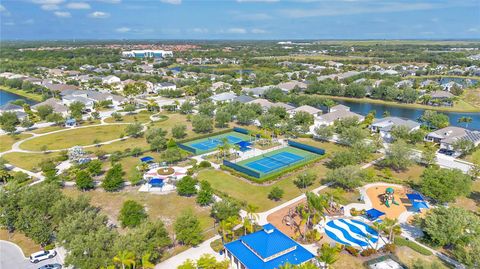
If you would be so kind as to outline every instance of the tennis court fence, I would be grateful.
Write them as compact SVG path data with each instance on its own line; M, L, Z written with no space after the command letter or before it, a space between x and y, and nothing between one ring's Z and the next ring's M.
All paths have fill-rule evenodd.
M177 146L182 149L192 153L195 154L197 154L197 150L195 148L188 146L184 144L178 143Z
M258 172L250 169L246 167L238 165L234 163L224 159L222 164L237 171L256 178L261 178L262 174Z
M312 146L298 142L290 140L288 140L288 144L289 146L297 148L314 153L321 155L324 155L326 150Z

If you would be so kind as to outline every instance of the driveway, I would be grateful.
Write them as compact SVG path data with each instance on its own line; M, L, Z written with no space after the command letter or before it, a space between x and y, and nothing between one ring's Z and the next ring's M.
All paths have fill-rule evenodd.
M54 258L45 260L36 264L31 263L28 259L23 256L23 252L21 250L17 245L7 241L0 240L0 268L11 269L35 269L47 264L58 263L62 264L59 255L55 256Z

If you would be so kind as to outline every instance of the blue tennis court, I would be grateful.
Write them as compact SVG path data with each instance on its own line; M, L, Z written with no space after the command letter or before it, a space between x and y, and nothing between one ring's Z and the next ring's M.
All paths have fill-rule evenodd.
M285 151L269 156L263 156L263 158L244 164L246 166L255 170L259 171L263 173L268 173L274 170L288 166L304 159L304 157L295 154L290 152Z
M191 144L190 146L200 150L202 151L206 151L211 150L216 148L217 146L223 144L222 139L216 138L208 138L207 140L203 140L203 141ZM240 142L244 140L242 139L234 136L228 135L224 137L228 140L229 145L230 144L235 144Z

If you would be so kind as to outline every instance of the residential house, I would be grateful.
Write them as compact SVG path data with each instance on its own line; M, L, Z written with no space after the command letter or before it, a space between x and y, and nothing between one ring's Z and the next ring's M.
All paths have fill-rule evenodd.
M450 82L442 84L441 87L446 91L450 92L453 87L457 87L461 89L465 88L460 84L454 81L450 81Z
M0 115L6 112L11 112L16 114L18 119L22 120L23 119L26 117L27 117L27 115L24 111L23 107L18 105L13 104L9 102L1 106L0 107Z
M287 93L292 91L295 89L302 91L306 89L308 85L306 83L298 81L296 81L292 80L294 81L282 82L284 83L279 83L276 87L280 88L281 90Z
M425 137L425 140L429 142L439 143L441 148L450 150L454 150L453 146L457 140L465 139L471 141L477 147L480 143L480 131L475 131L459 127L449 126L444 128L431 132Z
M72 95L62 96L62 104L68 107L73 103L78 102L83 103L85 106L85 110L88 111L92 111L94 107L94 101L90 99L83 96Z
M346 118L355 117L357 118L359 122L363 122L365 118L365 117L359 114L350 111L350 108L346 106L342 105L337 105L332 107L331 107L328 113L318 116L315 120L314 124L311 128L312 131L316 126L327 125L333 125L336 120L344 119Z
M284 107L287 111L294 109L294 107L290 105L283 103L279 102L277 103L273 103L265 99L256 99L249 102L247 103L250 104L259 104L265 112L266 111L272 107Z
M429 105L444 105L451 106L453 103L453 97L455 97L456 96L451 93L446 91L434 91L430 93L431 99L429 102Z
M64 116L66 116L68 113L68 107L63 104L62 101L54 98L50 98L42 102L32 106L31 108L33 111L37 111L38 107L40 107L46 105L51 106L54 112L62 114Z
M235 93L231 92L226 92L218 94L217 94L210 97L208 98L211 100L215 103L228 102L230 102L236 98L237 96Z
M174 83L166 82L159 82L161 83L156 83L153 88L155 93L158 93L163 90L176 90L176 85Z
M103 77L102 80L102 84L112 85L113 84L120 83L121 81L122 80L118 77L113 75L108 75L110 76Z
M322 113L322 111L314 107L307 105L303 105L299 107L297 107L295 108L289 111L289 112L292 116L299 112L305 112L315 117L313 118L318 118Z
M369 129L373 132L380 133L380 135L385 141L390 142L393 138L391 132L394 127L402 126L406 127L409 133L420 129L421 124L415 121L409 119L405 119L397 117L387 117L383 118L374 120Z
M69 90L79 90L79 87L74 85L64 84L54 84L47 82L42 84L44 85L43 86L53 92L61 92Z
M252 97L247 95L241 95L236 97L231 101L236 102L238 102L244 104L242 103L247 103L252 101L256 99Z
M219 89L230 90L232 86L231 84L220 81L218 82L213 83L211 87L212 91L214 91L214 92L218 90Z
M413 81L411 80L403 80L401 81L397 82L393 85L398 88L413 87Z
M256 97L263 97L266 91L274 87L272 86L261 86L263 87L247 88L243 88L242 91L247 94Z
M230 268L237 269L272 269L277 268L288 263L292 265L298 265L312 261L315 256L302 246L270 224L265 224L262 230L243 236L236 240L229 243L225 244L225 256L230 262Z

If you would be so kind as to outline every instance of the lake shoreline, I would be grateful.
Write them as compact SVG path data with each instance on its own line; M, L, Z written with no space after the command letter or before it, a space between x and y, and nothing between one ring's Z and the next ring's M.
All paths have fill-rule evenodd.
M17 95L35 102L42 102L42 96L37 94L29 93L26 92L21 90L11 88L4 86L0 86L0 91L3 91Z
M321 95L315 95L321 97L336 100L346 101L360 103L367 103L376 104L395 107L399 107L409 109L420 109L437 111L442 112L452 112L467 113L471 113L480 112L480 108L465 109L453 107L437 107L419 104L407 104L381 100L368 98L356 98L339 96Z

